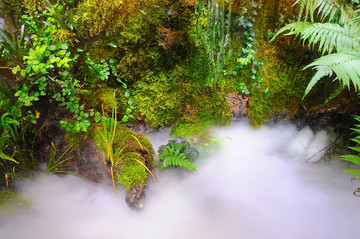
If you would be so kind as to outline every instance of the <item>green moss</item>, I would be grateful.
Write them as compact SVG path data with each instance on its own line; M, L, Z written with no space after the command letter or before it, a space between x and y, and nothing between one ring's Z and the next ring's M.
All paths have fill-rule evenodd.
M27 7L31 15L41 14L45 9L46 5L44 0L24 0L24 3Z
M21 196L20 196L12 190L8 189L6 189L0 191L0 214L7 214L15 212L19 209L22 208L26 207L29 205L29 201L25 198Z
M193 122L186 122L185 120L181 120L176 123L172 128L170 134L179 137L181 136L187 139L193 137L201 138L207 136L208 134L208 130L207 132L208 127L214 126L215 124L211 120L207 120L205 119L197 123Z
M18 194L17 194L13 191L9 189L4 189L6 190L1 190L0 193L0 206L2 206L8 203L13 200L15 200L18 196Z
M148 177L148 173L144 167L138 162L136 160L130 159L126 159L116 172L116 176L118 183L120 183L126 189L124 190L129 190L135 187L137 183L141 183L142 185L146 185L147 177ZM139 158L137 158L137 160L142 160Z
M157 76L153 75L149 75L145 81L139 82L136 85L134 100L136 107L137 111L142 115L146 116L145 120L148 122L151 127L155 128L159 126L163 127L168 124L172 124L176 122L176 120L182 116L185 107L184 103L184 99L187 94L182 94L181 90L183 89L180 85L175 82L170 80L165 74L161 74Z

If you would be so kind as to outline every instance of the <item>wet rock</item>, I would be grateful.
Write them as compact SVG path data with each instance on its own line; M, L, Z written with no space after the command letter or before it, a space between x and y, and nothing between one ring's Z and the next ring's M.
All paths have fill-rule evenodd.
M68 163L72 166L66 168L66 170L70 171L83 176L88 179L92 181L97 182L108 181L109 177L107 163L105 156L103 152L99 151L94 140L84 140L82 144L83 144L81 148L77 148L73 150L74 158Z
M228 104L230 105L231 109L231 113L233 116L235 120L239 119L246 115L247 107L248 109L249 96L245 95L238 94L237 92L227 93Z
M129 207L130 208L134 210L141 210L143 207L143 205L145 197L145 191L144 193L145 186L140 183L137 183L135 187L133 189L126 191L126 195L125 200L127 204Z

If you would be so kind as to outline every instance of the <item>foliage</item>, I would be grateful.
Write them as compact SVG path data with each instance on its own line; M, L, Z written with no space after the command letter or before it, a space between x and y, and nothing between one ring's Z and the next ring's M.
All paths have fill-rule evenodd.
M190 170L196 171L195 167L191 164L199 155L198 151L194 148L189 146L190 145L184 138L180 136L178 140L169 140L168 144L160 146L158 150L159 154L159 158L162 163L160 165L162 169L171 166L184 167Z
M0 0L0 9L2 13L6 16L10 17L11 20L16 30L18 27L19 19L21 15L21 14L25 8L25 5L23 5L24 0Z
M141 8L141 1L123 0L125 1L89 0L83 0L78 6L75 20L79 25L85 35L90 36L94 36L102 32L109 32L110 30L118 28L126 25L126 20L135 14L140 12Z
M57 159L56 156L57 150L55 145L51 141L51 150L47 166L45 172L50 173L64 173L78 175L78 174L73 173L59 168L65 168L71 166L69 165L62 164L73 158L73 156L63 159L67 152L72 149L73 145L70 145Z
M352 155L347 155L341 156L341 159L354 164L358 166L360 166L360 124L354 124L355 128L352 129L354 134L356 134L356 137L351 139L352 141L356 143L357 144L353 147L348 147L353 150L356 154ZM360 179L360 170L356 169L344 169L344 173L345 172L356 175L356 178ZM356 115L354 115L354 119L358 122L360 122L360 116Z
M21 32L17 32L11 33L9 32L4 29L0 29L0 35L1 39L0 43L1 51L1 57L2 65L4 66L21 65L23 61L23 57L26 52L26 46L27 42L25 37L26 37L28 30L25 26L26 25L22 25L20 31Z
M110 164L111 174L114 191L115 194L114 169L118 166L127 158L135 161L142 165L151 175L155 178L151 171L147 167L143 162L139 160L139 154L132 150L128 151L127 149L128 145L126 143L127 138L133 138L139 146L143 149L143 147L140 142L136 136L132 134L122 135L119 142L116 141L116 133L118 121L117 120L117 114L116 107L113 107L112 118L106 118L103 111L102 130L99 129L97 139L98 143L104 152L107 160Z
M300 13L305 13L304 21L300 21L300 14L299 21L294 23L289 24L284 27L275 35L273 39L283 32L289 31L288 35L293 34L301 36L302 41L307 41L309 46L317 46L319 51L326 55L317 59L311 64L303 69L311 68L315 69L316 73L311 80L305 92L304 98L316 83L325 76L331 77L335 74L335 80L339 80L342 88L349 87L350 89L351 84L358 90L360 79L360 63L359 59L360 53L358 39L360 36L360 24L359 19L351 7L340 1L316 0L307 0L301 1L296 1L301 5ZM321 20L325 20L328 22L314 23L315 10L317 11L317 15ZM310 16L311 22L305 21Z
M15 166L21 169L27 170L36 168L36 163L33 154L33 150L36 137L39 131L35 131L27 121L26 119L21 116L19 109L16 105L12 105L12 100L6 97L2 92L0 95L0 138L0 165L8 175L14 176Z
M80 86L79 81L75 79L71 72L73 68L74 63L77 59L78 55L73 53L67 43L58 40L56 33L60 26L51 15L30 17L24 16L24 25L22 29L28 28L30 35L28 43L29 50L23 55L24 63L18 65L12 69L14 74L20 73L16 76L21 83L14 86L16 91L15 96L18 97L18 104L22 107L32 106L34 101L38 101L40 97L49 96L59 102L69 110L77 121L73 125L66 121L62 121L63 125L68 130L81 131L85 131L91 122L86 118L90 115L84 112L84 106L78 105L79 99L75 97L75 88ZM35 122L33 113L29 111L29 116L33 116L32 122ZM22 39L23 38L19 38L23 46ZM9 54L12 51L8 50Z
M46 9L46 5L44 0L24 0L24 4L25 4L29 11L30 15L34 16L38 14L40 14Z
M0 158L3 160L10 161L16 164L20 163L17 161L12 157L4 153L8 151L9 147L12 143L12 139L14 138L15 134L13 127L14 124L16 128L19 124L19 121L16 120L10 117L9 118L10 113L3 113L1 114L0 125L0 137L1 135L0 144ZM4 99L5 94L0 94L0 113L3 112L3 111L7 104L10 104L9 99Z
M231 14L232 1L226 1L229 7L229 10L226 15L224 10L225 4L225 0L221 0L218 4L216 1L210 0L206 5L205 1L197 1L196 10L196 33L195 33L197 45L203 45L208 55L210 62L210 68L211 76L206 84L211 85L219 84L222 89L226 83L222 79L223 68L227 63L231 54L231 46L230 48L231 41L230 36ZM221 5L222 9L217 5Z
M294 3L300 5L299 18L300 22L302 15L304 20L310 19L313 23L315 19L314 16L319 17L320 21L328 20L332 20L334 17L338 18L340 22L344 22L348 20L349 14L349 8L346 3L342 0L330 0L332 1L326 0L298 0Z

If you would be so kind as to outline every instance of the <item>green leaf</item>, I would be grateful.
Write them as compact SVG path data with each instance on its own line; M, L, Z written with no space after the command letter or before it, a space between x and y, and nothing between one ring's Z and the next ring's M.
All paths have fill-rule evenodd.
M13 162L17 164L19 164L19 162L18 162L13 158L5 154L0 150L0 158Z
M53 51L57 50L57 46L55 45L50 45L49 48L52 52Z
M359 175L360 177L360 170L350 169L344 169L343 172L350 173L350 174Z
M18 64L16 67L12 68L13 75L14 74L15 74L20 70L20 66Z
M318 71L316 73L312 78L307 87L304 94L304 98L318 81L322 78L326 76L331 77L335 72L336 79L340 81L342 87L346 87L350 88L351 85L353 85L356 91L360 89L360 53L353 51L346 52L340 53L335 53L318 58L318 59L304 68L304 70L311 67Z
M342 159L340 160L344 160L355 164L360 166L360 157L356 155L347 155L339 157Z
M60 55L65 55L66 54L66 50L61 50L57 53Z
M108 43L108 45L114 48L117 48L117 45L113 43Z

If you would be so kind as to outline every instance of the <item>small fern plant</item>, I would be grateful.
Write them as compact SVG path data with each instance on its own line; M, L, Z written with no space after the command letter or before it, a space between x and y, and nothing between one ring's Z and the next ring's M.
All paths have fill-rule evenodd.
M356 146L352 147L348 147L357 153L353 155L347 155L341 156L341 159L349 162L354 164L358 166L360 166L360 124L355 124L355 128L352 128L353 132L354 133L358 135L356 137L351 139L352 141L356 143ZM355 175L355 178L360 179L360 170L356 169L344 169L343 171L347 173L349 173ZM354 119L355 119L360 123L360 116L356 115L354 115Z
M180 149L174 149L176 148L169 147L164 150L164 155L159 155L159 159L162 161L160 165L161 169L171 166L184 167L190 170L196 171L196 168L189 162L184 154L185 153L180 153Z
M194 148L189 146L191 145L182 137L179 137L179 140L169 140L168 145L163 145L158 149L159 154L160 164L161 169L172 166L179 167L184 167L190 170L196 171L196 169L192 163L199 155L198 151Z

